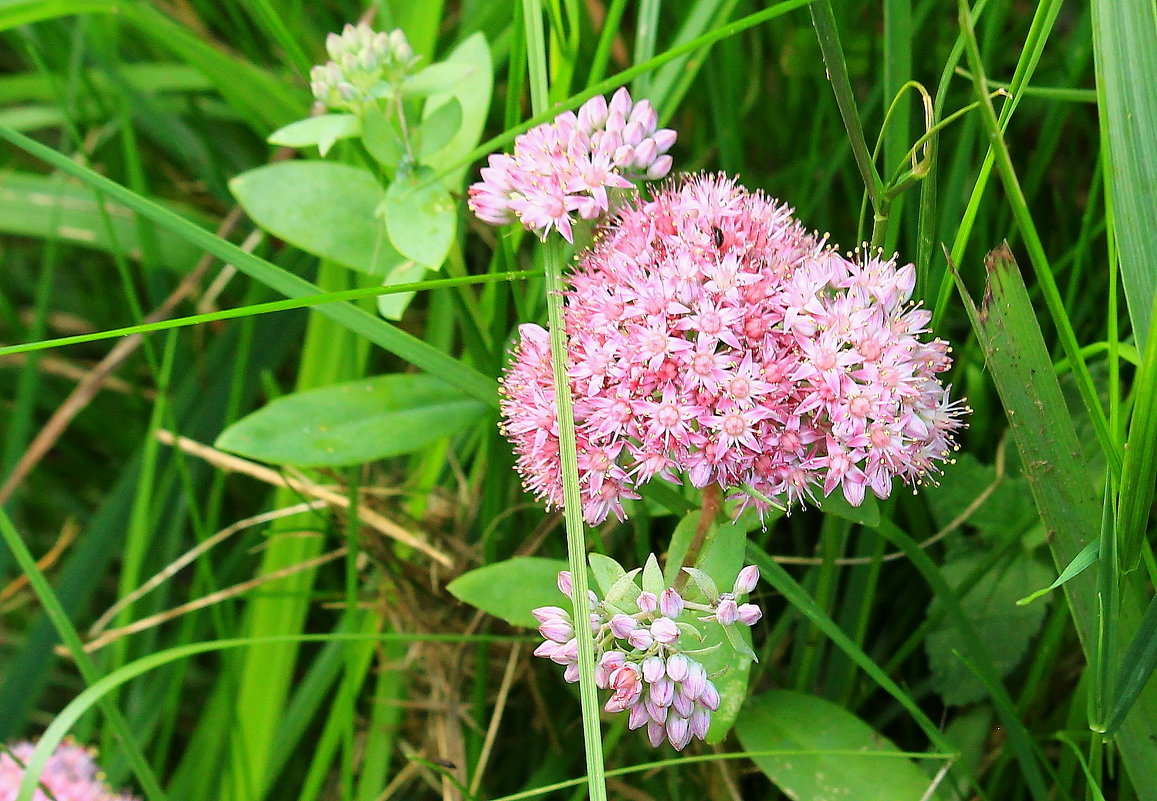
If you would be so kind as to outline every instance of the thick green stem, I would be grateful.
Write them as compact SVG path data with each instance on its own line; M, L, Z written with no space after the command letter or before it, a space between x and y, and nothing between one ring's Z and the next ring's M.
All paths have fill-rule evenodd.
M606 794L597 691L594 674L594 642L588 621L591 612L588 593L585 534L578 474L573 405L567 374L567 339L563 314L562 245L556 238L545 244L547 305L551 339L552 368L556 391L557 415L564 499L564 516L568 547L568 555L573 583L573 616L578 645L579 684L590 798L594 801L605 801Z

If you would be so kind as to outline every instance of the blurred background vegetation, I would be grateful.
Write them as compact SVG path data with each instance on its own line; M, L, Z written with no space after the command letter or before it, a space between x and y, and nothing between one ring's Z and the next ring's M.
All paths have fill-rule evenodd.
M408 358L357 331L307 310L249 314L137 336L130 330L147 319L203 314L283 299L277 280L221 259L179 225L161 225L83 175L97 174L328 293L382 282L261 232L240 210L228 182L244 171L298 155L265 142L272 131L310 113L309 66L325 61L324 34L365 17L379 30L404 29L416 52L435 62L478 33L489 49L494 85L483 139L529 119L524 16L515 0L381 0L375 4L184 0L16 0L0 4L0 235L0 347L130 328L126 335L37 350L0 350L0 502L49 579L58 605L84 636L135 624L140 629L95 641L86 676L9 549L0 549L0 741L36 736L98 675L120 675L167 649L241 637L232 647L180 656L101 694L106 705L79 718L74 736L102 747L110 781L174 799L497 798L583 775L578 700L550 665L532 664L530 633L474 611L444 589L467 570L517 555L565 556L560 520L523 496L490 407L466 430L368 465L310 470L291 488L273 486L296 469L248 473L220 452L174 447L166 431L209 446L230 423L292 391L411 369ZM963 112L917 153L918 179L892 199L878 241L919 268L918 297L936 312L935 333L954 343L953 383L974 409L959 457L938 487L896 497L864 513L799 512L751 534L751 557L782 566L813 601L807 608L778 582L761 584L750 714L736 736L701 753L825 746L793 731L770 745L759 733L774 691L798 690L852 712L904 751L958 754L927 798L1157 798L1157 744L1139 744L1157 725L1144 694L1115 745L1092 736L1088 724L1110 717L1116 671L1148 592L1153 556L1144 543L1140 570L1093 575L1024 607L1013 602L1046 585L1102 527L1101 507L1117 509L1121 452L1143 384L1135 383L1157 270L1134 252L1153 235L1152 142L1131 139L1123 118L1155 119L1153 50L1135 49L1157 35L1146 4L994 0L974 4L971 43L953 2L912 0L832 4L838 41L817 37L816 6L731 0L547 0L552 99L562 102L595 83L768 7L782 10L630 80L677 132L676 171L723 171L794 206L802 222L850 249L874 231L863 175L829 75L843 71L883 182L914 166L906 155L933 120ZM487 377L497 377L516 324L546 319L540 278L421 290L395 327ZM1002 398L985 362L1000 348L976 333L948 272L949 258L977 303L985 293L985 254L1006 240L1025 273L1028 298L1006 302L1023 321L1034 306L1060 393L1045 397L1013 365L1000 392L1020 382L1021 398ZM611 778L611 796L634 799L826 797L768 758L692 762ZM462 205L447 265L428 279L542 269L530 239L483 230ZM593 547L631 563L665 551L678 517L658 502L590 534ZM1048 485L1073 495L1094 520L1058 551ZM608 720L604 751L612 770L657 758L641 739ZM1099 649L1092 626L1098 598L1132 605L1114 642ZM230 535L105 620L112 605L222 530ZM1085 448L1072 465L1045 472L1023 451L1051 439ZM1047 401L1047 425L1013 441L1004 407ZM996 146L977 94L976 55L993 90L1016 83L994 101L1007 146ZM864 799L894 771L880 759L856 780ZM880 676L944 732L935 743ZM15 134L46 144L78 169L48 163ZM818 620L834 622L863 657L853 657ZM397 541L397 529L426 541L441 559ZM264 638L308 634L346 639L272 644ZM1090 387L1105 410L1103 432L1088 413ZM933 784L944 760L910 762ZM1145 512L1132 531L1144 542L1151 494L1134 502ZM818 757L813 773L837 768L841 757ZM1087 372L1074 371L1070 343L1077 342ZM1107 181L1105 141L1119 148ZM353 302L376 317L373 297ZM1011 333L1013 346L1042 333Z

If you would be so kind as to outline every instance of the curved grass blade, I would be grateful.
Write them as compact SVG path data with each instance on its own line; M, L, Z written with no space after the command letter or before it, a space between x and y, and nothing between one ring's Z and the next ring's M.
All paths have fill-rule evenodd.
M9 128L0 127L0 137L60 170L79 179L168 230L177 234L287 297L298 297L322 293L317 286L269 262L254 256L177 215L173 212L74 162L56 151ZM490 406L498 407L497 385L494 379L484 375L423 341L349 303L320 306L317 311L401 358L454 385Z

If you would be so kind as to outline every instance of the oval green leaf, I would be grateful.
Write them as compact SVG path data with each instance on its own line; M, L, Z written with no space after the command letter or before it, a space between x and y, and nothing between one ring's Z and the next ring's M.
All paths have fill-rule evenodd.
M534 628L539 624L530 611L542 606L558 606L569 609L570 602L557 588L557 574L568 569L567 561L532 557L516 557L508 560L491 564L469 572L450 582L447 588L459 600L513 625Z
M385 277L403 259L391 245L384 226L374 213L384 197L378 180L366 170L342 164L318 161L289 161L263 166L243 173L230 181L230 188L248 215L265 230L306 251L363 272Z
M269 136L267 141L275 145L298 148L309 146L317 146L323 157L337 140L360 135L361 127L358 117L352 114L324 114L299 120L279 129Z
M909 759L902 756L894 745L857 717L842 707L822 699L791 691L776 690L750 697L736 723L736 731L743 748L748 751L784 751L783 755L768 755L752 757L758 767L790 798L811 801L841 801L846 798L861 801L922 801L932 781Z
M304 467L354 465L417 450L435 440L459 432L483 418L485 406L438 379L419 373L381 376L302 392L280 398L227 428L216 441L217 448L266 462Z
M455 232L457 217L456 205L448 192L438 183L432 180L433 169L422 167L405 176L400 174L387 190L382 210L393 246L408 259L438 270L448 254Z

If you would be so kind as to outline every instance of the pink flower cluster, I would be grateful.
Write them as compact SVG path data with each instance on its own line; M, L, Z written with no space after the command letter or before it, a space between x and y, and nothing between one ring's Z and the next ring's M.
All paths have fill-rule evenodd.
M695 736L702 740L707 736L712 711L719 709L720 695L702 663L698 662L691 638L700 636L695 626L683 619L685 613L708 613L697 620L729 626L738 622L750 627L763 616L759 607L751 603L738 604L737 597L751 593L758 580L758 568L749 565L740 572L732 592L708 597L706 604L686 600L672 587L658 593L634 590L635 598L600 601L592 591L590 627L595 638L596 686L613 692L604 708L608 713L627 712L630 730L646 727L648 740L656 748L666 739L679 751ZM539 631L545 640L533 653L565 666L564 679L573 683L579 679L577 641L570 614L560 607L546 606L532 611L540 623ZM565 571L559 574L559 587L569 598L571 591L571 575Z
M47 762L40 778L41 787L37 789L33 796L34 801L50 801L50 796L43 791L45 787L56 801L136 801L131 795L114 793L105 783L97 765L94 761L94 752L73 743L66 742L59 745ZM15 801L24 775L24 766L31 757L36 745L30 742L19 742L10 747L11 754L0 750L0 801Z
M657 180L669 174L673 161L666 153L677 139L674 130L657 129L657 115L647 100L634 103L625 87L616 92L609 104L600 96L587 101L576 114L568 111L556 117L553 123L539 125L516 138L513 155L497 154L489 156L489 166L481 170L482 181L469 187L469 206L482 221L495 225L519 222L545 239L553 227L568 241L573 241L572 212L585 220L597 220L612 210L608 189L633 189L632 180Z
M623 499L638 499L637 488L656 476L676 482L682 474L697 488L716 483L764 513L773 498L788 506L840 488L850 504L860 505L867 489L886 499L895 477L912 486L941 472L938 463L949 458L965 407L951 400L938 375L950 367L949 348L943 340L921 341L932 315L909 301L916 281L914 267L870 256L849 260L803 229L786 207L723 176L701 175L668 184L652 198L624 208L571 274L565 309L584 516L592 525L612 514L624 519ZM547 331L525 324L502 385L503 428L516 449L518 469L528 490L556 507L562 503L556 410Z

